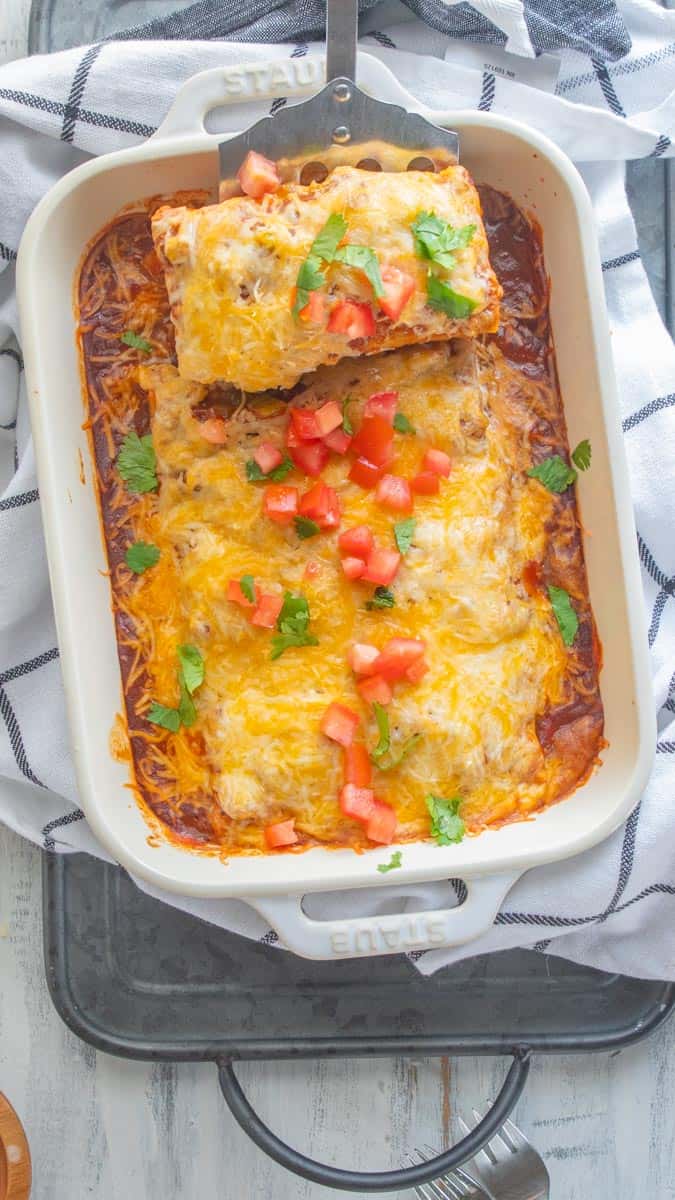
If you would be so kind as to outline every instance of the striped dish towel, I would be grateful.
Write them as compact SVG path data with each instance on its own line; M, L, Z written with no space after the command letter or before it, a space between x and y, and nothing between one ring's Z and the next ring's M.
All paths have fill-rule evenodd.
M418 969L428 973L460 956L520 945L536 947L612 971L675 979L675 411L675 350L658 314L642 264L623 183L626 159L672 156L675 124L675 14L644 0L571 5L561 0L482 0L457 6L440 0L409 0L408 7L392 6L402 21L374 28L380 7L365 13L362 46L385 61L407 88L431 108L470 107L498 111L537 125L580 165L595 206L635 507L653 666L654 703L659 715L658 754L647 792L625 826L602 845L567 863L533 869L516 884L490 933L469 948L416 955ZM16 318L13 263L23 225L34 204L56 179L88 156L135 144L156 129L181 82L200 69L257 60L298 58L321 50L301 39L317 30L314 0L286 4L260 0L205 1L142 32L163 40L108 42L0 67L0 422L0 820L44 848L104 855L80 812L70 756L22 371L21 340ZM274 942L276 937L244 903L182 901L164 899L241 934ZM396 887L321 899L325 914L375 911L389 903ZM462 890L448 882L405 889L410 908L450 904ZM230 128L241 128L268 109L270 102L233 109ZM493 45L483 65L470 42L453 40L455 33ZM188 41L191 34L248 41ZM277 45L258 44L260 35L276 38ZM554 54L532 59L533 46ZM427 18L429 26L414 18L411 9Z

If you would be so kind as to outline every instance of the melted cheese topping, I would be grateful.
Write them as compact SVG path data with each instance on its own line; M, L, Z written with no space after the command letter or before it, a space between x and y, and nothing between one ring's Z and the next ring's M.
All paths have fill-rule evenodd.
M159 208L152 221L153 237L165 271L175 329L179 371L184 379L203 382L225 381L247 391L293 386L303 373L346 356L370 354L395 346L493 331L498 327L501 290L490 265L478 194L465 168L454 165L437 174L427 172L371 173L344 166L336 168L324 182L309 185L287 184L258 202L242 196L200 208ZM328 305L345 298L374 304L377 326L374 337L350 342L347 334L330 333L322 326L295 319L291 314L298 271L309 252L312 242L332 213L342 213L348 222L346 241L375 249L381 267L395 267L412 276L418 285L395 324L378 312L370 284L361 272L335 262L326 268ZM477 231L467 247L456 252L456 264L450 273L440 272L456 291L477 305L470 317L456 321L426 304L427 263L417 257L410 225L422 210L430 211L457 228L473 223Z

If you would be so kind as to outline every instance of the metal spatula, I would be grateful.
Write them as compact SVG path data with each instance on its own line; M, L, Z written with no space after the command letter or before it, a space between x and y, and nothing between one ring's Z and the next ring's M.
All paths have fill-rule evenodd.
M372 170L402 171L408 169L438 170L458 160L459 139L456 133L441 128L399 106L371 99L354 83L359 0L327 0L326 77L329 82L321 91L305 102L280 110L274 115L263 118L244 133L219 144L221 199L238 191L235 175L249 150L254 150L274 160L283 181L298 180L303 184L322 179L337 165L350 165Z

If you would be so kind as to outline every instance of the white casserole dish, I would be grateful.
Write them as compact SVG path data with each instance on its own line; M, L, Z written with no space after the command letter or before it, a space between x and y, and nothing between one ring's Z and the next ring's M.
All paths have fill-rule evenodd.
M551 313L560 381L571 444L587 436L593 445L593 468L579 479L580 504L589 536L585 542L591 599L605 655L601 683L608 744L601 767L573 796L528 821L485 832L450 848L424 843L406 846L396 885L458 876L467 882L468 896L463 906L445 911L324 922L308 919L300 904L304 893L390 884L375 868L390 857L387 847L364 854L315 848L304 854L218 860L149 837L150 828L128 789L128 768L111 757L108 735L123 704L106 561L84 415L72 298L75 275L86 243L124 206L152 194L217 185L217 136L204 131L204 115L236 97L265 95L260 62L254 71L217 69L195 76L182 88L158 133L144 145L93 160L65 176L40 203L28 223L20 249L17 272L24 353L48 555L73 749L83 810L97 838L123 866L157 887L191 897L242 897L266 917L291 949L308 957L326 958L464 943L486 931L512 883L529 867L574 855L604 839L625 819L644 789L654 752L655 730L634 523L613 372L598 247L591 204L578 173L568 159L543 136L511 120L475 111L428 112L402 89L383 63L360 53L357 74L362 87L380 99L402 104L460 132L461 158L475 178L510 193L518 204L533 212L543 227L546 264L552 281ZM318 59L302 61L308 85L297 84L295 95L313 90L321 83ZM84 486L80 479L80 452L87 466Z

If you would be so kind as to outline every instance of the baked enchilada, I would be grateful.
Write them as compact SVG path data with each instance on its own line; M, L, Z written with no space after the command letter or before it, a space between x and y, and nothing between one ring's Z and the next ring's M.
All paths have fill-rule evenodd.
M556 376L539 233L505 196L482 189L485 225L504 298L501 326L491 335L405 347L322 366L291 390L251 394L185 377L176 356L163 273L150 237L151 206L121 215L92 245L79 276L80 338L113 598L135 784L139 799L181 841L223 854L297 851L317 844L355 848L434 837L442 844L529 815L569 794L592 772L603 746L603 714L598 685L600 654L589 601L574 484L577 471L589 467L590 447L583 443L570 455Z

